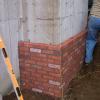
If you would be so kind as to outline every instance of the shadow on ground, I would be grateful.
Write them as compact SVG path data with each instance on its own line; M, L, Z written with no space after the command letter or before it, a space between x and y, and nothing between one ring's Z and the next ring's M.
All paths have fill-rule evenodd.
M94 65L95 71L93 72L91 72L81 76L80 75L76 75L78 76L71 82L71 88L70 86L69 90L64 97L64 100L100 100L100 44L98 44L94 53ZM55 99L51 97L40 94L27 91L22 91L25 100L57 100L59 99ZM17 100L16 96L14 93L9 96L4 97L4 99L2 100Z

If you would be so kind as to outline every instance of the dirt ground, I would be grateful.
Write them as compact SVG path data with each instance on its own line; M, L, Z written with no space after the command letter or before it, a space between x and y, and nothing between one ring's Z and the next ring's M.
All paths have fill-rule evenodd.
M71 88L70 86L69 90L64 97L64 100L100 100L100 45L98 44L94 54L94 65L95 71L93 72L88 72L87 74L83 75L77 75L77 76L71 83ZM57 100L59 99L55 99L49 96L44 95L36 93L35 93L28 91L22 91L25 100ZM17 99L14 93L9 96L4 97L4 99L2 100L17 100Z

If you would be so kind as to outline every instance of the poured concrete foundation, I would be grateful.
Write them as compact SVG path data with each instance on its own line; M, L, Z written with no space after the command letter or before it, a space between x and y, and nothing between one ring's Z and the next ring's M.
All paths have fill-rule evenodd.
M88 4L88 0L29 0L0 0L0 31L7 47L8 54L10 55L11 61L13 65L14 70L17 77L18 78L20 77L19 72L19 63L20 61L21 86L28 89L39 92L43 92L50 95L57 96L62 96L64 86L67 87L69 83L79 69L80 65L82 64L85 44L85 33L84 31L86 27L87 23ZM10 92L11 88L12 90L12 85L6 70L6 67L2 58L2 56L0 56L1 61L0 64L0 94L5 95ZM77 57L77 60L70 65L68 62L70 62ZM19 60L18 57L18 39L19 41ZM40 76L36 73L41 73L40 75L43 75L43 77ZM79 47L78 44L83 44ZM61 78L61 76L64 76L64 79ZM79 53L83 55L78 55ZM54 88L55 86L55 92L54 90L53 92ZM69 56L70 54L70 58L68 58ZM39 84L42 83L44 84Z
M19 43L19 59L20 65L21 85L22 89L25 89L33 91L47 94L58 97L63 97L65 92L67 89L71 80L75 77L76 74L79 70L80 69L84 59L85 48L86 28L87 24L88 4L88 0L30 0L30 2L23 0L23 4L22 8L23 14L22 18L23 20L21 24L22 30L23 30L20 36Z
M35 0L30 0L30 2L26 1L28 0L23 0L23 18L21 18L25 21L21 24L24 29L23 34L21 34L20 39L21 40L30 41L34 43L42 43L53 44L57 44L61 43L85 29L87 22L88 0L68 0ZM27 9L25 12L24 9ZM25 27L26 26L28 27Z

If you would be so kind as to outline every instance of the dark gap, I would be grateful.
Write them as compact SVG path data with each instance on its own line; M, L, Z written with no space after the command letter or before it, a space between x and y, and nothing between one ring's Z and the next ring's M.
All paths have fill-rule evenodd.
M16 90L18 94L19 98L21 96L21 92L18 86L16 89Z
M7 53L5 49L6 48L2 48L2 51L5 58L9 57L7 55Z

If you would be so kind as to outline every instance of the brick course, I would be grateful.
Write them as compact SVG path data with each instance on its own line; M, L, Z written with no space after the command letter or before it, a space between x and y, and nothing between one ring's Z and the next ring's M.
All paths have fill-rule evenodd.
M48 94L54 96L59 97L63 96L64 92L67 88L70 82L79 70L84 58L84 54L85 50L84 51L85 45L85 40L86 32L82 32L64 42L59 45L53 45L38 43L33 43L22 41L19 42L19 60L20 66L21 84L21 88L27 89L38 92Z

